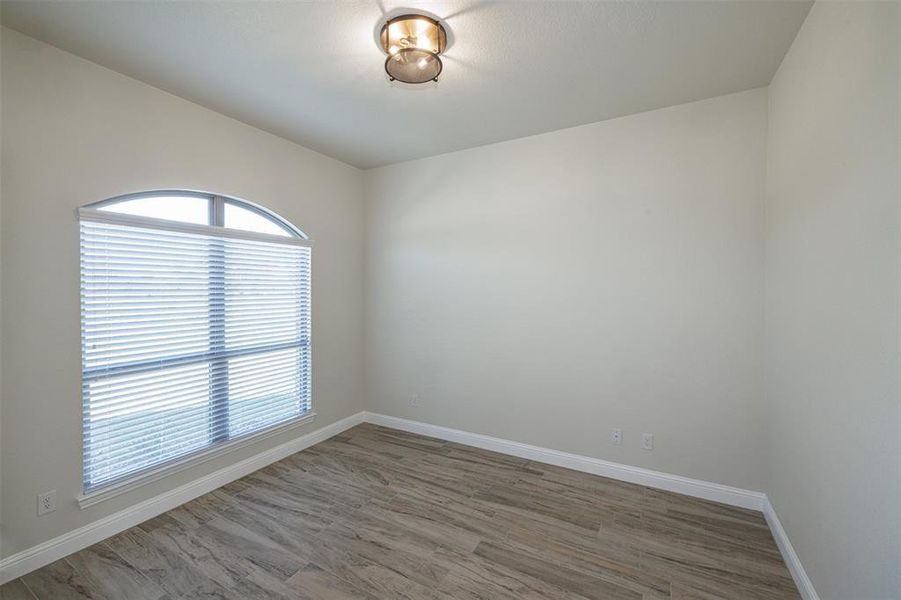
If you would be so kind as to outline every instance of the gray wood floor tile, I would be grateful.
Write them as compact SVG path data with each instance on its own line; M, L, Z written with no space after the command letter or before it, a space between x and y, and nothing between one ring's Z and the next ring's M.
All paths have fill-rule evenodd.
M290 578L285 584L296 593L298 598L305 600L377 600L377 598L357 588L314 565L307 565Z
M208 522L191 533L199 539L219 557L228 557L233 563L249 563L266 571L284 578L290 577L294 573L304 564L302 560L272 539L266 536L264 531L254 531L252 523L246 526L224 517L219 517Z
M25 585L21 579L16 579L0 586L0 600L33 600L35 598Z
M229 552L222 552L218 544L209 542L199 538L172 518L163 524L164 518L153 519L152 527L148 530L144 530L146 523L139 526L152 541L155 548L169 557L170 564L177 564L184 570L183 577L190 578L197 574L200 581L212 580L228 589L250 573L250 567L244 561L237 559ZM137 565L139 569L145 565Z
M473 554L462 554L440 549L433 557L448 570L448 575L443 579L439 588L440 597L444 599L456 598L465 599L536 600L541 599L566 600L585 600L585 597L523 572Z
M105 543L99 543L69 556L66 560L86 580L87 585L99 591L102 595L112 598L127 598L137 600L160 600L165 595L162 589L142 575L138 570L119 556Z
M113 600L113 598L104 594L95 588L64 558L42 568L25 575L22 580L31 592L40 600Z
M598 577L555 564L545 559L524 553L509 546L496 543L483 543L476 548L474 554L484 559L504 566L584 597L595 600L641 600L642 594Z
M520 553L564 568L571 569L643 595L646 600L652 598L668 598L670 591L670 580L642 569L640 559L640 553L625 549L611 553L599 548L595 539L570 536L566 541L543 538L538 538L520 529L510 535L505 544Z
M382 427L361 425L283 460L0 588L4 600L263 600L515 600L797 600L799 595L761 514Z
M163 533L159 530L154 533L148 533L138 528L132 528L107 540L107 544L126 561L170 595L178 597L203 590L216 590L223 589L212 577L227 585L234 585L239 579L239 574L231 573L223 568L220 573L216 568L217 563L205 555L205 549L197 545L175 544L173 537L163 537Z
M428 589L435 588L445 573L443 569L435 568L434 563L427 563L424 559L436 549L418 544L402 534L383 535L386 530L368 526L353 529L338 525L325 531L320 537L320 544L314 553L313 564L324 569L366 591L375 594L400 594L404 598L410 593L424 593Z
M231 496L218 490L206 494L172 510L166 513L171 517L189 529L199 526L218 516L229 506L235 502Z

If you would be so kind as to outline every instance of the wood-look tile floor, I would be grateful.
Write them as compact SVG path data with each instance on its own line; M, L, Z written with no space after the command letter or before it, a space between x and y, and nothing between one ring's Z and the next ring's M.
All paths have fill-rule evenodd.
M305 599L494 599L629 600L792 599L800 598L761 514L375 426L362 425L1 587L2 600L44 600Z

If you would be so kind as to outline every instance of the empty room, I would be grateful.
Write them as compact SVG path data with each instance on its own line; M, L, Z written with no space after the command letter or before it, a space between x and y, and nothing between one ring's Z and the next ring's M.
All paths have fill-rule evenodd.
M0 0L0 599L7 600L901 600L901 0Z

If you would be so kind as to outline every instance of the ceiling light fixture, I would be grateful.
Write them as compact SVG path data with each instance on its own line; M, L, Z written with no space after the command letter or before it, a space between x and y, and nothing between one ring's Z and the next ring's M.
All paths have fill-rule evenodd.
M381 29L380 40L383 49L388 55L384 66L390 80L414 84L437 81L443 67L442 61L438 56L446 49L447 37L444 27L436 20L426 16L417 14L407 14L389 19Z

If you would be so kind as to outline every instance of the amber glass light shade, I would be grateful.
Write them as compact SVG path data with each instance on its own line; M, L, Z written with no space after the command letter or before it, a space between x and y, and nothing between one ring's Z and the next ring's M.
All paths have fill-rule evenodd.
M388 55L385 64L385 69L390 79L415 84L437 80L443 66L439 56L446 48L446 32L442 25L434 19L421 15L404 15L389 20L382 28L380 38L383 49Z

